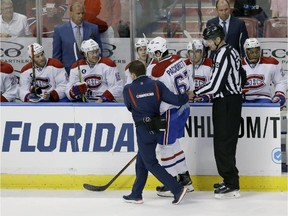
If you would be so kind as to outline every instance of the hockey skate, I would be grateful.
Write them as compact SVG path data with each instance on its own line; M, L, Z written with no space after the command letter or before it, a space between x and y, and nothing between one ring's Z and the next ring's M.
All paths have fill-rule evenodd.
M194 191L194 187L192 185L192 181L190 177L190 175L188 171L184 172L186 173L180 174L179 173L179 177L178 182L183 186L186 188L187 188L187 192L192 192Z
M221 187L226 184L223 182L217 182L219 183L215 183L213 186L215 190L216 189Z
M194 187L192 185L192 181L190 177L190 175L188 171L184 172L186 173L180 174L178 175L178 179L177 177L173 177L177 179L178 183L179 183L186 188L187 188L187 192L192 192L194 191ZM173 195L171 191L164 185L162 186L158 186L156 187L157 195L163 197L173 197Z
M214 192L215 198L219 199L223 199L236 198L240 197L240 194L239 189L235 189L227 187L224 183L221 187L215 189Z

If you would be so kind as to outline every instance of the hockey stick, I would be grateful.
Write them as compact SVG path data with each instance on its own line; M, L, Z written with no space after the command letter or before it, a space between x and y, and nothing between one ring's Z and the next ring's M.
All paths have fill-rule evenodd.
M81 84L83 82L82 77L82 76L78 60L77 49L77 45L75 41L73 47L74 51L74 55L77 63L78 73L79 79ZM82 97L82 101L85 102L85 98L83 93L81 96Z
M136 159L137 155L135 155L119 172L105 185L101 186L97 186L89 184L83 184L83 187L88 190L91 191L104 191L119 177L132 162Z
M32 67L32 84L35 89L36 89L36 79L35 68L34 53L34 46L32 43L31 48L31 53Z
M193 42L193 39L187 30L183 30L183 32L187 39L188 38L190 42L191 40L192 46L193 61L192 63L192 77L194 80L195 74L195 62L194 58L195 54L195 46Z

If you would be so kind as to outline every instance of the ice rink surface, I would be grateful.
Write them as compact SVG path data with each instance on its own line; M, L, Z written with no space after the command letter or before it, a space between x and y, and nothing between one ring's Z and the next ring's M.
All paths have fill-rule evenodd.
M109 190L102 192L92 192L84 190L67 190L63 191L59 190L1 190L1 216L191 216L284 216L288 216L288 201L287 192L241 192L241 197L236 199L231 199L221 200L215 199L212 192L202 192L198 191L186 194L182 202L178 205L171 205L172 198L168 198L158 197L154 191L144 191L143 196L144 200L144 204L135 204L125 203L122 199L122 195L130 194L130 191L123 191L119 190L115 191Z

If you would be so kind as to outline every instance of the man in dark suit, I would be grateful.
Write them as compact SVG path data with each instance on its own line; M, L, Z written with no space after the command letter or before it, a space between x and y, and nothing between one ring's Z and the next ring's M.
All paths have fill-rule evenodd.
M77 52L78 58L82 58L80 50L82 40L92 39L97 42L102 51L102 43L100 37L99 29L97 25L87 22L83 21L85 11L83 4L79 3L80 2L76 2L70 6L70 21L63 24L55 27L54 31L53 42L53 57L59 60L63 63L68 74L70 73L70 69L73 63L76 61L74 53L73 48L74 43L76 43L78 47Z
M240 55L244 57L245 55L243 46L245 41L248 37L248 33L246 27L245 22L233 16L231 16L231 13L230 4L228 0L217 0L216 3L216 10L218 14L218 16L207 21L207 25L205 26L208 26L212 24L220 24L223 28L225 32L225 42L229 44L238 51Z

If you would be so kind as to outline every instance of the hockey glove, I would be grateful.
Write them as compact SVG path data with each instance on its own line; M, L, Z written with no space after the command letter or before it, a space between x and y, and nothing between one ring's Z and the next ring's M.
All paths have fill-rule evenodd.
M273 103L280 103L280 107L284 106L286 101L285 94L283 92L277 91L273 97L272 100Z
M42 93L42 91L40 87L36 86L31 86L31 88L30 92L36 94L41 95Z
M79 99L81 96L81 95L86 93L88 89L87 85L84 81L83 83L78 83L71 88L69 94L70 92L70 96L75 99Z
M206 103L210 102L211 98L209 95L200 95L202 96L198 96L194 97L193 101L195 102L202 103Z

